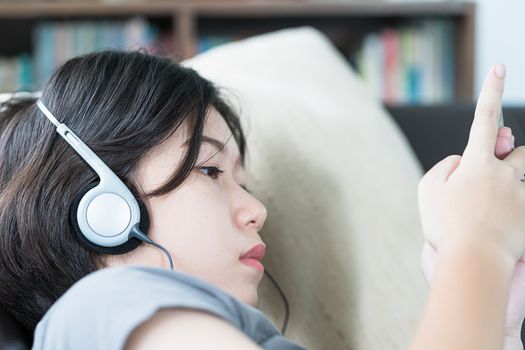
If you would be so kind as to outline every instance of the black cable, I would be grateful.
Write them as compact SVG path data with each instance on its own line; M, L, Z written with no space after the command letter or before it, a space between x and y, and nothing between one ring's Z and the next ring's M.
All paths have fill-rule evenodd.
M289 319L290 311L289 304L287 299L284 293L278 284L268 271L265 270L265 273L267 276L277 289L282 298L284 302L285 310L285 317L281 331L281 332L284 336L287 329Z
M173 263L171 256L167 250L165 248L158 244L152 241L152 243L149 243L160 249L165 253L169 261L170 268L172 271L174 270Z
M131 229L130 236L138 239L144 242L152 245L160 249L164 252L168 259L171 271L172 270L174 270L173 263L171 256L167 250L163 247L152 240L139 229L138 224L137 224Z

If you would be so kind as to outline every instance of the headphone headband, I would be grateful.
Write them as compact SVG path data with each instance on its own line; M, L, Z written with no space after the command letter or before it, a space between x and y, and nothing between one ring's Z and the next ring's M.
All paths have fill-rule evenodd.
M85 194L79 202L76 217L80 231L90 242L103 247L115 247L127 242L132 235L132 228L140 222L140 209L136 199L128 188L108 166L64 123L60 123L56 117L50 112L39 98L36 103L38 107L48 119L56 126L56 130L60 135L88 164L97 174L100 179L100 183Z

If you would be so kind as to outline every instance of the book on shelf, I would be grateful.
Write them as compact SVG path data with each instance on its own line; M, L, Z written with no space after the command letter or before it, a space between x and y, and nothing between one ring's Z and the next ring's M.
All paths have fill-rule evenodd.
M447 19L429 19L396 28L386 28L379 32L370 33L365 36L361 48L355 55L354 61L358 72L374 95L387 104L420 104L445 103L454 101L454 26L452 21Z
M129 50L142 49L150 53L164 55L173 53L173 37L169 34L163 33L157 27L140 16L126 20L98 21L81 20L77 21L43 21L36 24L32 31L32 52L27 52L14 57L0 57L0 91L3 92L38 89L44 81L48 79L56 67L68 59L86 53L107 49L118 49Z
M370 90L385 103L392 104L445 103L454 101L455 92L454 51L455 28L452 19L440 18L406 22L404 25L366 34L363 38L361 48L349 57L350 62L354 65ZM174 48L173 32L162 31L154 24L141 17L135 17L127 20L104 20L42 21L35 24L32 34L32 53L28 52L14 57L0 57L0 92L23 90L37 90L49 77L57 66L72 57L91 52L106 49L143 49L150 53L173 56ZM197 41L196 54L214 47L249 36L247 32L237 35L201 35Z
M126 50L143 49L154 54L171 50L166 47L171 41L161 37L159 29L140 16L123 21L93 21L57 22L42 22L36 25L33 32L33 46L34 80L37 85L42 84L52 73L55 68L68 59L86 53L107 49L122 49Z
M31 59L28 54L22 54L15 57L6 57L0 58L0 91L13 91L13 87L15 87L19 90L32 90L32 68Z

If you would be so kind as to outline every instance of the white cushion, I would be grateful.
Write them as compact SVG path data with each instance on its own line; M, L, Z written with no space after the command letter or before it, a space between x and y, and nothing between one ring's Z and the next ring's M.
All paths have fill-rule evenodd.
M423 243L417 209L417 184L422 173L415 156L402 133L377 101L372 97L346 61L320 32L309 26L266 34L221 46L194 57L184 63L227 90L227 95L241 110L242 121L247 134L249 187L268 209L268 218L261 235L268 245L265 266L281 285L291 304L291 317L287 336L313 349L401 349L406 347L414 332L424 304L426 288L419 266L419 251ZM283 303L266 277L261 285L260 306L280 328L283 320Z

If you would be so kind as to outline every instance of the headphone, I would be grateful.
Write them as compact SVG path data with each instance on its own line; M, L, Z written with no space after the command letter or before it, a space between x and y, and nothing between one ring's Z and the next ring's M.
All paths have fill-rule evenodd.
M171 256L167 250L150 239L147 235L149 226L148 213L143 202L135 197L131 191L113 171L64 123L60 123L39 98L36 102L38 107L43 113L56 127L57 132L88 164L97 174L101 181L88 184L85 189L78 194L69 210L69 218L75 232L82 242L99 252L109 254L122 254L133 250L142 242L154 245L163 251L168 258L171 270L173 270L173 264Z
M99 176L100 181L88 184L85 189L78 194L70 208L69 214L70 220L76 234L83 243L99 252L107 254L121 254L131 251L143 242L153 245L162 250L169 260L170 269L173 270L173 263L171 255L165 248L151 240L147 235L149 224L147 208L141 200L136 198L132 192L112 170L64 123L60 123L48 109L41 100L37 99L36 104L46 117L56 126L56 130L60 135L88 164ZM281 331L284 336L289 318L289 302L280 287L271 275L266 270L265 273L277 289L284 301L285 311L285 320Z

